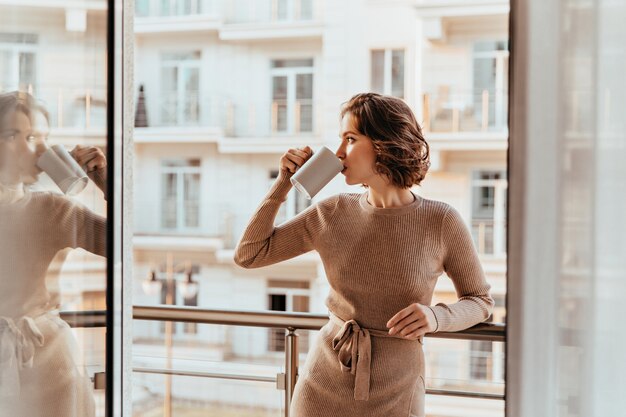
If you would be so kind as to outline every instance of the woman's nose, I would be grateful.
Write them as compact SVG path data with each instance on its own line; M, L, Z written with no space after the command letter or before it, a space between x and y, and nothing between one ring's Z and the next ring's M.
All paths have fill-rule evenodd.
M36 142L35 153L37 156L37 157L41 156L48 148L45 142L41 141Z
M343 160L345 157L345 153L343 149L343 146L338 146L340 147L336 150L335 154L338 158Z

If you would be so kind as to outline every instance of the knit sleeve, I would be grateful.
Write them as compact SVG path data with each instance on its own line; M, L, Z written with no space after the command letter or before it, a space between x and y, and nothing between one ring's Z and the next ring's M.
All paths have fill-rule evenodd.
M56 224L58 236L61 240L61 247L82 248L94 254L102 256L106 256L106 227L107 223L105 218L93 212L83 205L64 197L56 197L56 202L55 206L57 215Z
M290 187L288 177L277 181L250 220L235 250L234 260L237 265L246 268L257 268L277 263L297 256L315 249L315 244L317 239L329 224L337 207L339 196L331 197L309 207L291 219L280 225L275 227L274 222L280 206L284 202L286 193L284 191Z
M494 301L490 295L490 285L486 282L485 275L468 229L459 213L454 208L449 207L443 218L441 234L441 247L444 270L453 282L459 300L452 304L440 303L430 308L436 319L436 331L458 331L470 327L487 319L493 310Z

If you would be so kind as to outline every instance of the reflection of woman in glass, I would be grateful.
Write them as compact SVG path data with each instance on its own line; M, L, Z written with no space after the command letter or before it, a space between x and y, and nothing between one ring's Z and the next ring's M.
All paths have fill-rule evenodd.
M369 93L355 96L342 108L340 142L336 155L344 165L343 173L347 184L361 184L368 188L365 193L335 195L319 202L285 223L274 228L274 219L291 188L290 177L311 155L310 149L291 149L281 159L279 177L252 218L235 252L235 260L239 265L250 268L273 264L315 249L319 252L331 287L326 303L332 319L320 331L315 347L310 351L295 388L290 415L297 417L341 416L346 417L423 417L425 392L422 341L424 333L461 330L487 319L493 307L493 300L469 232L458 212L446 203L422 198L409 189L422 182L429 166L428 146L410 108L400 99ZM459 299L457 303L430 305L437 279L444 271L453 280Z
M46 192L33 192L28 190L28 185L34 183L41 171L36 165L37 159L46 150L47 115L27 93L0 93L0 416L23 417L41 416L50 417L94 416L94 402L89 378L80 373L75 363L76 344L69 326L60 318L46 286L45 279L48 266L58 252L66 248L83 248L92 253L105 256L106 220L78 203L64 196ZM74 149L74 156L81 163L95 168L91 174L100 189L104 188L102 170L106 163L103 155L88 148Z

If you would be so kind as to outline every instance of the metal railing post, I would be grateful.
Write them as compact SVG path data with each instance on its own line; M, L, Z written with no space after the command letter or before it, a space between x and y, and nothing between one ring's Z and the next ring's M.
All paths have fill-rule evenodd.
M289 410L298 375L298 364L299 360L298 347L298 334L296 333L294 328L286 328L287 332L285 336L285 353L286 357L285 370L286 377L285 392L285 417L289 417Z

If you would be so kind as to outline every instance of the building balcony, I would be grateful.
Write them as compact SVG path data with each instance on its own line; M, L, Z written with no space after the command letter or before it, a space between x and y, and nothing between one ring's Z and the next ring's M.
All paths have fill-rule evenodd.
M107 117L106 92L104 88L95 87L91 89L80 88L27 85L26 90L34 96L47 112L50 129L49 137L51 143L65 145L70 148L79 143L83 145L98 146L106 146L106 123Z
M135 33L141 35L165 33L218 32L220 40L229 41L258 41L276 39L293 39L322 38L323 26L320 19L321 13L319 2L308 0L243 0L228 2L220 2L216 0L188 0L182 1L138 0L136 4Z
M480 16L499 15L508 15L510 8L510 2L507 0L477 0L470 2L462 0L418 0L416 8L420 17L431 18Z
M287 147L323 144L322 140L315 127L315 112L316 108L311 99L289 101L279 100L255 102L240 102L217 96L205 98L196 93L179 94L147 97L147 127L135 127L134 143L217 143L221 153L282 153Z
M316 2L312 0L241 0L237 2L230 2L228 7L225 11L224 25L220 33L220 39L227 41L259 41L275 39L290 39L321 38L323 33L322 14L322 2Z
M223 248L223 239L219 237L193 236L184 235L184 236L157 234L135 234L133 237L134 250L168 250L191 251L198 251L203 252L208 251L213 252Z
M181 33L198 32L217 31L221 25L221 14L218 7L219 5L216 0L195 0L177 1L147 0L137 0L136 5L134 33L139 34L166 33L183 32Z
M478 93L452 93L445 89L437 93L423 93L423 127L426 135L434 150L506 150L508 146L508 95L504 92L484 90Z
M255 398L254 409L237 409L234 415L256 415L262 410L273 415L282 415L280 408L288 409L298 367L305 362L308 349L305 341L313 336L310 332L319 330L328 320L326 315L306 313L216 310L168 306L134 306L133 385L133 409L162 409L164 403L169 407L178 407L171 400L196 401L195 408L208 412L214 399L212 393L227 380L239 387L231 395L227 390L219 397L220 402L235 407L242 404L241 396ZM455 333L436 333L425 349L428 373L427 377L428 413L438 412L443 415L456 415L467 406L469 398L476 402L475 412L483 417L503 415L504 397L504 324L482 324L470 329ZM277 333L269 328L286 329L278 350L271 337ZM194 388L179 390L175 386L191 377L197 382Z
M323 24L318 22L286 22L264 23L254 23L234 24L224 25L219 33L220 39L224 41L263 41L279 39L321 39L323 34Z
M218 0L136 0L135 5L135 19L150 18L181 18L199 16L220 16L219 4Z
M224 10L225 24L272 24L291 23L295 24L316 21L320 21L322 16L322 2L317 2L313 0L238 0L229 2L227 6Z
M106 11L108 6L107 0L0 0L0 6L13 6L38 8L57 9L70 9L87 10Z
M457 34L482 32L488 27L491 34L495 31L502 33L504 37L508 32L508 20L510 5L508 0L485 0L468 2L460 0L447 0L443 1L431 0L418 1L417 13L422 23L422 33L425 39L438 42L445 42L448 38Z

